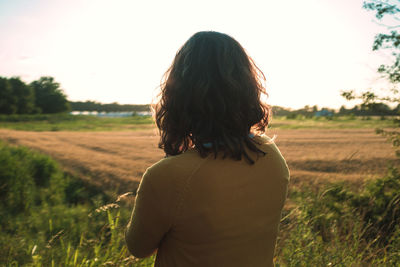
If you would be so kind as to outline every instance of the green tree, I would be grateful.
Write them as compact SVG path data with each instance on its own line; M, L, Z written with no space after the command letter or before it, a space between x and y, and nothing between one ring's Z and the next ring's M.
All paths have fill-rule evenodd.
M4 77L0 77L0 114L14 114L17 110L17 102L15 97L13 94L11 85L8 79Z
M66 96L60 87L60 84L56 82L53 77L42 77L38 80L33 82L29 85L33 88L35 96L35 103L36 107L40 108L42 113L56 113L65 112L70 109L68 101Z
M376 19L386 28L387 32L378 34L376 36L372 48L373 51L380 50L384 50L389 51L392 57L392 62L388 64L384 64L380 65L377 71L390 82L394 85L386 94L388 95L378 95L370 91L366 91L360 94L357 94L353 91L346 91L342 92L342 96L348 100L357 99L362 99L362 107L364 110L381 109L379 110L386 109L386 107L379 104L387 103L400 104L400 94L397 88L398 83L400 83L400 33L395 29L400 28L400 0L389 0L385 1L379 0L371 0L364 2L363 7L364 9L375 12ZM381 134L389 139L396 148L400 147L400 120L397 120L399 126L394 130L377 129L377 133ZM400 149L397 149L396 154L400 157Z
M33 92L32 88L26 84L22 81L21 81L19 77L13 77L8 80L9 84L10 84L12 93L15 99L16 105L16 113L21 114L25 114L34 113L35 109L34 93Z
M365 1L363 7L368 10L375 11L375 16L378 20L382 20L386 18L385 22L390 24L383 24L390 32L385 33L381 33L376 36L373 45L373 50L388 49L392 52L393 60L392 64L388 65L383 64L378 68L378 72L384 74L388 79L390 81L394 83L400 83L400 35L396 29L400 27L397 23L400 21L400 1L396 0L397 1L389 0L385 1L377 0Z

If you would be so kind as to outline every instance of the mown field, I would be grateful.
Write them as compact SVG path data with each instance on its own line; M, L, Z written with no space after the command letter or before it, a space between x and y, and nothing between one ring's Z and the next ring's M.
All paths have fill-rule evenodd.
M154 128L133 131L85 132L70 132L64 131L46 132L19 131L4 129L0 129L0 138L12 144L24 145L38 150L50 155L59 162L67 170L103 188L112 188L121 193L128 188L134 191L146 168L163 157L163 152L157 148L158 136ZM276 142L287 161L291 171L292 186L298 186L302 184L314 185L323 184L329 181L347 181L355 183L384 174L390 163L398 163L390 144L383 137L376 135L373 129L277 129L268 131L269 136L276 135Z
M0 260L15 266L29 264L37 266L59 265L72 266L116 266L125 265L150 266L153 260L140 262L128 255L123 240L123 232L134 200L120 202L115 200L119 194L135 191L145 169L163 157L162 151L157 148L158 136L150 118L120 118L116 119L56 117L28 117L0 118L0 140L11 145L11 149L0 144L0 155L14 172L26 168L25 175L30 172L35 181L38 172L54 172L55 184L63 184L64 192L56 204L49 200L32 201L32 207L20 209L22 213L14 215L13 208L5 206L3 213L16 222L15 226L6 224L9 219L4 219L4 235L0 235L0 242L4 247ZM375 127L392 128L395 124L390 120L337 118L333 120L318 119L290 120L275 118L267 134L276 137L276 142L287 161L291 172L291 180L288 199L284 210L278 242L275 263L279 266L390 266L400 263L400 229L395 228L400 221L400 214L395 205L400 201L400 175L394 170L388 174L389 166L398 166L400 162L395 156L390 143L374 132ZM45 165L37 165L37 155L25 150L13 152L14 146L25 146L49 156L58 163L47 164L52 160L44 158ZM27 188L17 184L2 201L7 204L7 197L24 202L16 188ZM39 184L34 198L52 191ZM0 176L5 172L11 184L14 176L6 167L0 167ZM61 177L67 177L67 183L63 183Z

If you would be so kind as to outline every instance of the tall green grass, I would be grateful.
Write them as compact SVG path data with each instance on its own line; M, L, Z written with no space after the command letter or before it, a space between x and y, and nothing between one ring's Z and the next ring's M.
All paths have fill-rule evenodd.
M116 200L76 178L63 172L55 161L49 157L23 147L10 146L0 142L0 263L7 266L153 266L154 256L141 261L129 255L124 242L124 230L130 216L131 207L130 193L120 196ZM275 262L277 266L400 266L400 175L396 169L391 169L386 176L369 182L357 190L342 183L327 185L324 190L316 192L314 188L303 188L299 190L289 190L289 201L294 204L284 211L277 244Z
M290 200L296 203L296 207L287 212L281 222L281 228L277 250L277 263L281 266L400 266L400 175L396 169L391 168L385 177L368 182L359 190L352 189L344 183L329 184L322 192L315 192L311 189L290 192Z
M123 236L125 226L128 220L130 212L122 200L105 205L110 202L110 197L98 190L84 183L80 180L63 172L55 161L45 155L35 152L23 147L14 147L0 142L0 263L10 266L87 266L118 265L129 264L137 266L147 266L152 264L152 259L140 261L130 256L126 249Z

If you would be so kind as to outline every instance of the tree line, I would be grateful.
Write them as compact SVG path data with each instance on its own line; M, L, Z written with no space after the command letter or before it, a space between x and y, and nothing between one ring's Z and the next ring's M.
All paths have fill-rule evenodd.
M339 110L335 110L327 107L319 108L315 105L311 106L306 105L305 107L298 109L294 110L278 106L272 106L273 115L280 116L285 116L289 118L296 118L296 116L303 116L307 118L318 117L341 116L349 116L347 115L356 116L395 116L399 115L400 111L400 104L393 108L388 105L384 103L363 103L355 106L351 108L346 108L345 106L341 106Z
M45 113L43 114L59 113L71 111L86 111L109 112L137 112L150 111L150 105L119 104L115 102L113 103L105 104L94 101L68 101L67 96L61 88L61 85L55 81L53 77L43 77L28 84L23 81L18 77L13 77L9 78L0 76L0 114L32 114Z
M73 102L69 102L72 111L86 111L109 112L146 112L150 111L150 105L148 104L143 105L127 104L120 104L115 102L107 104L104 104L99 102L93 101L88 101L90 100L82 102L82 101Z
M115 102L106 104L94 101L68 101L67 97L61 88L59 83L56 82L53 77L43 77L28 84L24 82L18 77L7 78L0 76L0 114L17 114L58 113L70 111L86 111L109 112L143 112L150 111L150 105L119 104ZM365 102L348 109L343 106L337 111L326 107L320 108L316 106L306 106L300 109L294 110L278 106L272 106L273 114L279 116L295 117L299 115L306 117L330 116L337 115L372 116L385 116L398 115L400 111L400 103L394 108L390 108L387 104L374 102L367 103Z
M71 110L66 96L61 88L59 83L55 82L54 77L43 77L28 84L24 82L18 77L7 78L0 76L0 114L26 114L49 113L59 113Z

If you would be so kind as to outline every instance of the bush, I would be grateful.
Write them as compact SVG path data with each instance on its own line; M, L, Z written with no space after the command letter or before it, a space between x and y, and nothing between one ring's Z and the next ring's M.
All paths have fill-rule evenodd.
M78 178L63 172L56 162L47 156L23 147L10 146L0 142L0 261L2 266L17 266L21 265L36 266L101 266L108 265L151 266L154 262L154 257L143 260L139 260L130 255L126 248L123 235L125 227L130 217L131 208L121 208L124 204L119 201L105 205L110 198L97 188L88 185Z
M400 262L400 175L396 168L391 168L385 177L371 181L358 191L349 189L344 183L337 183L329 186L321 192L314 193L310 188L299 191L290 192L291 200L296 202L297 206L284 216L281 225L281 234L278 244L278 263L291 266L323 266L332 265L351 266L380 265L397 266Z
M33 152L26 148L9 146L0 143L0 176L1 204L3 212L10 214L17 214L22 212L29 214L33 206L44 205L45 203L53 205L63 203L65 196L64 192L65 188L64 175L58 166L56 162L47 156Z
M308 204L314 208L307 210L308 216L314 218L314 230L320 234L326 241L331 238L329 229L331 224L337 224L343 229L347 228L345 226L349 221L353 221L355 217L360 218L364 232L362 237L369 241L380 242L384 247L396 231L396 226L400 224L400 176L396 168L391 168L385 177L368 182L364 188L359 192L355 192L349 189L342 183L334 185L323 193L313 198L307 198Z

